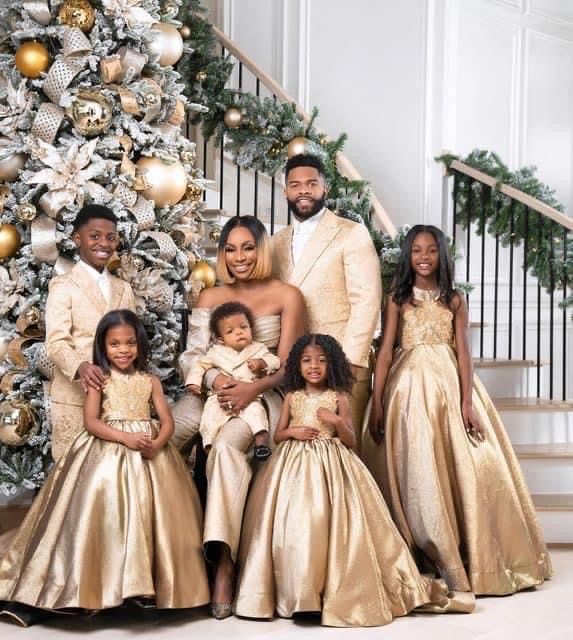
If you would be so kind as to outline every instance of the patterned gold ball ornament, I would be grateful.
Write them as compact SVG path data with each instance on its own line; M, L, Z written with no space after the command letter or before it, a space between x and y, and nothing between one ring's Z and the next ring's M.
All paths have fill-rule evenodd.
M179 32L181 35L183 39L189 39L191 36L191 30L189 26L187 25L182 25L184 26L180 27Z
M189 200L193 202L198 202L202 199L203 191L202 187L189 182L187 186L184 198L185 200Z
M212 266L207 262L202 260L195 263L191 270L191 279L197 281L202 282L205 288L209 288L214 286L216 282L216 273Z
M98 135L107 130L112 121L113 107L111 102L97 91L80 91L73 99L72 103L66 110L66 115L72 120L74 127L78 132L87 137Z
M50 56L47 48L42 43L34 41L29 41L21 44L17 50L15 56L15 67L25 76L34 79L39 77L41 73L47 70L50 64Z
M288 158L305 153L308 141L305 137L301 136L297 136L290 141L287 146L287 156Z
M14 256L20 247L21 239L18 230L14 225L7 223L3 224L0 224L0 262L1 262Z
M28 159L27 155L23 153L16 153L0 161L0 180L8 182L12 182L18 179L20 172Z
M19 220L23 222L27 222L31 221L35 218L37 214L37 210L35 206L31 203L23 203L16 206L15 211L16 216Z
M243 120L243 115L239 108L235 107L229 107L226 111L223 118L225 124L228 128L233 129L238 128L241 124Z
M158 56L158 63L162 66L175 65L182 55L183 51L183 39L181 33L172 25L163 22L153 23L150 30L151 38L147 45L150 53Z
M146 198L154 201L157 207L161 207L170 205L174 205L184 197L187 187L187 174L182 164L178 161L171 163L166 162L160 158L143 156L136 164L137 173L142 176L147 187L141 191L142 195Z
M88 32L94 27L96 16L96 12L93 6L86 0L65 0L60 6L58 16L60 23L69 27L76 27L84 32Z
M5 445L10 446L20 446L26 443L38 430L38 422L35 415L30 406L20 401L4 401L0 403L0 442Z

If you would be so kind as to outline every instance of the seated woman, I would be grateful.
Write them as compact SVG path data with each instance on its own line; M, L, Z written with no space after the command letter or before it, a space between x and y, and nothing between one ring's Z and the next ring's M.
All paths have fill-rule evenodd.
M203 290L191 315L187 349L179 360L185 376L195 359L205 354L210 340L209 321L212 309L224 303L240 302L250 309L254 317L254 339L276 352L281 362L285 362L292 346L305 330L305 311L303 297L298 289L271 277L271 256L269 237L263 224L252 216L238 216L229 220L222 229L218 246L217 271L221 286ZM222 427L213 441L207 464L207 499L203 540L208 558L217 563L212 600L212 612L216 618L231 616L232 582L244 509L252 471L246 455L253 443L252 431L241 418L233 418ZM252 382L237 381L223 374L211 371L207 375L207 384L215 390L221 406L231 414L237 414L261 394L269 412L271 434L280 414L281 398L274 389L284 376L284 365L279 370ZM187 395L174 411L176 418L176 439L180 445L198 430L202 406L195 396Z

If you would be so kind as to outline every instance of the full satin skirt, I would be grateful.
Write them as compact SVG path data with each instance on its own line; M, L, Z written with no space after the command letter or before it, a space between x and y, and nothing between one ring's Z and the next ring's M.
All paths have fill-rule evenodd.
M44 609L80 608L97 610L120 605L128 597L154 598L157 608L180 608L195 607L209 602L209 592L202 550L202 514L196 490L176 449L169 443L151 462L120 444L98 439L83 431L76 439L51 472L7 552L0 562L0 600L17 602ZM126 431L153 431L152 421L110 421L109 425Z
M436 583L421 576L405 544L395 527L376 484L360 460L337 439L305 442L290 440L280 446L264 469L255 478L246 509L239 555L240 570L235 609L236 615L254 618L271 618L276 614L288 618L299 612L321 612L323 625L346 627L383 625L432 599Z
M551 564L532 502L519 465L498 413L480 380L474 376L472 407L485 431L485 442L479 442L465 432L461 411L461 392L455 351L449 344L417 345L409 350L401 349L396 352L384 394L385 428L385 444L377 448L365 428L363 458L381 486L400 531L423 565L437 569L452 590L472 591L476 594L503 595L540 584L552 574Z

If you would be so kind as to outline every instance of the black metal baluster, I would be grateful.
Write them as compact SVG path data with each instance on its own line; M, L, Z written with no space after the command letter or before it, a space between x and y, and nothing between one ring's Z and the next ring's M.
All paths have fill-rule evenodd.
M514 261L514 248L513 241L515 221L515 202L512 198L510 206L510 253L509 276L509 298L508 329L508 359L512 360L512 332L513 310L513 283Z
M203 138L203 177L207 177L207 162L208 146L208 142L206 138ZM205 203L206 199L206 189L204 189L202 195L202 199Z
M549 267L550 281L550 292L549 296L550 298L549 341L549 395L551 401L553 398L554 378L554 283L554 268L555 248L554 243L555 223L551 220L550 227L550 263Z
M468 182L468 189L466 207L467 205L467 224L466 231L467 235L466 242L466 282L470 283L470 262L471 240L471 223L472 201L472 189L474 180L470 179ZM466 295L466 300L469 306L469 291Z
M481 201L480 224L482 237L481 238L481 274L480 297L480 358L483 359L484 355L484 324L485 318L484 313L485 305L484 301L485 289L485 260L486 208L486 202L488 191L487 185L481 184ZM491 198L491 192L489 192L490 196Z
M528 267L527 263L528 249L528 240L529 228L530 210L528 206L525 210L524 237L523 279L523 299L522 320L523 328L522 351L522 359L526 361L527 341L527 281Z
M538 277L537 286L537 361L536 381L537 387L537 398L540 398L541 392L541 283ZM538 246L541 247L542 237L542 232L543 218L541 213L537 213L538 235Z
M499 233L496 226L495 241L495 258L494 281L494 309L493 332L493 358L497 359L497 340L498 318L499 279ZM499 213L499 198L495 196L495 216L496 220Z
M240 201L241 179L241 168L237 163L236 193L236 215L239 216L240 214ZM238 88L239 94L242 90L243 78L243 64L239 60L238 71Z
M454 170L453 175L454 180L453 189L453 209L452 232L452 241L454 248L456 244L457 212L457 205L458 191L459 185L458 172Z
M567 374L567 334L566 336L568 315L567 309L563 305L562 316L563 329L562 342L562 399L564 402L567 398L567 390L566 386ZM568 230L564 226L563 231L563 263L566 264L567 258L567 252ZM565 302L567 295L567 273L565 269L562 276L563 280L563 302Z
M221 137L220 150L219 156L220 168L220 182L219 205L219 209L222 210L224 197L223 198L224 186L224 132ZM223 45L221 48L221 57L225 58L225 48Z
M253 211L255 218L258 218L258 181L259 177L258 175L258 171L254 171L254 209ZM257 76L256 81L256 91L255 91L257 98L260 97L260 80Z
M270 217L270 234L273 235L275 226L275 174L271 178L271 197L270 210L271 208ZM277 97L273 93L273 99L276 104L277 101Z

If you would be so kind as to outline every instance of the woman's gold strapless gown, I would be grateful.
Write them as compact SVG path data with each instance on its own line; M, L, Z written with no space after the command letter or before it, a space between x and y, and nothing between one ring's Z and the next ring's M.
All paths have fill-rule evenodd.
M362 450L365 461L382 486L399 529L412 548L421 551L421 561L436 568L445 579L451 589L494 595L509 594L541 583L552 574L551 564L536 515L520 467L496 409L479 379L474 376L473 409L485 431L485 442L478 443L466 434L462 418L459 370L454 346L453 313L435 299L435 295L415 289L417 306L404 311L400 329L400 347L396 350L384 393L385 444L378 448L367 435L368 443Z
M44 609L101 609L118 606L127 598L140 596L154 599L158 608L183 608L200 606L209 602L209 592L202 549L202 513L195 487L177 450L169 443L152 461L120 444L96 438L84 430L60 459L46 480L13 542L0 562L0 600L17 602ZM145 374L126 375L113 372L104 387L102 419L111 426L126 432L156 433L156 423L150 419L151 379Z
M316 419L316 411L320 406L336 412L337 402L336 393L329 390L317 395L308 395L301 390L292 394L290 424L317 427L321 433L320 439L310 441L288 440L279 446L264 469L255 478L245 512L239 557L240 571L235 609L236 615L255 618L288 617L296 613L313 611L321 612L322 624L332 626L372 626L383 625L421 605L432 602L434 611L472 611L474 600L465 598L455 602L447 598L445 584L421 577L407 547L396 528L375 482L359 458L334 436L332 428Z

